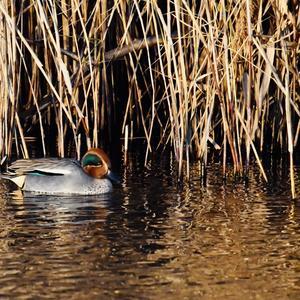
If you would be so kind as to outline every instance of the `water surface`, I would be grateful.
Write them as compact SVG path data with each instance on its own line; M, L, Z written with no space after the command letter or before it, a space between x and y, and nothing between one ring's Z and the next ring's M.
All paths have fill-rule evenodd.
M101 196L52 196L23 194L17 191L10 192L12 187L1 181L0 186L0 298L21 299L203 299L300 299L300 200L291 201L287 173L279 168L276 173L269 173L270 182L266 184L257 169L250 170L249 181L228 179L224 182L219 164L209 167L206 180L200 179L199 164L192 165L190 184L177 185L175 165L167 159L152 161L145 169L139 159L131 158L128 166L120 171L122 182L112 194ZM300 170L296 168L297 186L300 186Z

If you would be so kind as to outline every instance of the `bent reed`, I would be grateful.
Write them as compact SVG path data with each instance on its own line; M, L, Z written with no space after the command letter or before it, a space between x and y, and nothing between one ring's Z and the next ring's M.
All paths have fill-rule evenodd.
M188 178L190 153L207 165L209 153L215 151L220 154L225 175L227 161L232 161L235 174L246 174L252 157L257 161L263 176L267 180L260 156L263 151L273 152L275 148L289 153L292 198L295 196L293 153L298 144L300 125L299 95L300 7L298 1L266 0L220 1L172 0L161 1L65 0L37 0L17 1L1 0L0 7L0 154L10 156L13 146L21 156L28 157L28 144L32 136L36 137L43 154L47 155L47 146L55 140L58 155L63 157L70 141L74 144L79 157L81 145L96 147L106 139L111 141L117 127L120 136L129 128L129 137L133 138L142 136L146 142L145 163L149 157L149 153L170 146L178 162L179 177L184 173Z

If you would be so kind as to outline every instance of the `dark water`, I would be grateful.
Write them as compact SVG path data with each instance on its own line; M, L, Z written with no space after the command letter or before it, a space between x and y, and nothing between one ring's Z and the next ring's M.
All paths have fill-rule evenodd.
M151 162L147 168L133 158L127 168L121 171L122 184L110 195L91 197L68 197L23 195L18 192L11 193L6 183L0 183L0 298L19 299L300 299L300 199L290 200L288 174L279 168L277 174L269 173L270 181L267 185L256 169L251 170L248 182L229 179L224 184L219 166L215 165L209 168L206 182L199 178L199 164L194 164L191 169L191 183L178 186L176 182L176 171L168 161ZM300 186L300 169L296 169L297 186Z

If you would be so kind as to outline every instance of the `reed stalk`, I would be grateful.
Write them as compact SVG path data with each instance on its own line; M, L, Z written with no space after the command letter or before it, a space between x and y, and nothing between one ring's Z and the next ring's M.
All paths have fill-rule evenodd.
M49 145L55 143L58 156L65 156L70 143L75 147L78 156L87 147L108 144L116 138L116 127L121 138L126 128L127 142L138 137L145 139L145 165L151 152L170 147L178 164L178 175L189 177L189 161L193 158L199 159L205 167L213 153L222 161L224 177L228 174L228 162L233 165L234 173L240 175L247 174L253 159L258 163L263 177L267 180L260 154L278 148L283 152L289 152L292 197L296 196L293 169L293 156L298 143L300 129L299 90L299 51L300 9L296 2L251 0L239 1L198 1L177 0L159 1L57 0L15 1L3 0L0 4L0 150L2 156L11 154L13 149L19 149L22 156L29 156L28 146L32 136L36 138L37 147L41 147L43 156L49 155Z

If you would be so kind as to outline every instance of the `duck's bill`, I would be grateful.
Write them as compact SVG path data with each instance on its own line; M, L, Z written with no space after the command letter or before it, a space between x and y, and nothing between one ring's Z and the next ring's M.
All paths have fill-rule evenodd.
M120 183L120 179L118 175L109 170L106 176L114 183L118 184Z

